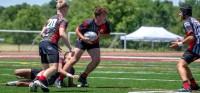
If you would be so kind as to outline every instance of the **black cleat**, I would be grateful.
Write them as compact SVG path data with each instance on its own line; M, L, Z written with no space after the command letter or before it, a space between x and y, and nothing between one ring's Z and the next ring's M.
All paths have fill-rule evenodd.
M76 86L78 87L89 87L89 83L88 85L86 78L83 78L82 75L83 74L81 74L78 80L78 82L81 82L83 84L81 85Z
M199 90L200 89L199 85L195 85L195 86L190 85L192 91L193 90Z

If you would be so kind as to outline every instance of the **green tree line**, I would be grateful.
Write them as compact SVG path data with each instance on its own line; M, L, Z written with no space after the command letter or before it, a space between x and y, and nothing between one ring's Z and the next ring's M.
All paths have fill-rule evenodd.
M94 17L93 12L94 7L98 5L102 6L106 6L109 10L108 20L109 20L111 24L111 28L112 32L118 32L131 33L137 29L141 26L160 26L165 28L173 33L184 36L182 24L178 15L179 11L179 7L180 6L186 3L192 5L193 9L193 16L199 20L200 18L200 9L199 11L200 4L200 0L185 0L185 2L179 2L178 6L173 6L172 2L167 0L161 0L163 1L157 0L69 0L68 2L70 6L69 12L66 18L69 23L67 31L74 31L78 25L82 23L85 20ZM31 5L24 3L23 4L6 7L0 6L0 29L15 30L41 30L43 26L47 19L56 13L56 0L52 0L48 3L40 6L36 5ZM5 43L18 44L30 44L38 34L19 33L4 33L0 32L0 37L5 39ZM110 44L113 41L102 41L102 42ZM75 40L76 36L71 38ZM133 44L128 46L134 46Z

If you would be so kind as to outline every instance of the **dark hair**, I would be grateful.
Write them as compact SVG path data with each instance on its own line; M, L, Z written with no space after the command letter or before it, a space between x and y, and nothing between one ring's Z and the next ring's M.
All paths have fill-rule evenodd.
M192 7L189 5L185 5L181 7L180 6L180 10L183 14L183 16L187 16L185 15L189 16L192 16Z
M69 54L71 52L67 52L64 54L64 59L66 59L66 57L65 56Z
M94 14L95 16L99 16L104 13L107 14L108 14L109 11L108 10L106 7L96 6L94 10Z

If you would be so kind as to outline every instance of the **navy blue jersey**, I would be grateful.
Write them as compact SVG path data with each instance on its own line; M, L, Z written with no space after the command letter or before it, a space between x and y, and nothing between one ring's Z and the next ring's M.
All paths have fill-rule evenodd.
M45 26L46 27L45 32L45 36L44 34L43 40L47 40L55 43L59 43L58 42L60 38L59 32L59 28L61 28L61 27L65 29L67 28L68 24L66 19L60 14L57 14L55 15L49 19Z
M98 36L98 32L99 32L103 34L110 34L110 24L107 20L106 23L99 26L96 25L94 19L90 19L83 22L83 23L79 25L78 29L81 33L81 34L85 35L83 34L86 33L88 31L92 31L95 32ZM97 40L93 41L93 45L94 44L99 42L99 37Z
M188 46L188 50L191 50L193 53L198 54L200 55L200 25L199 21L198 21L194 18L193 17L189 17L186 21L185 19L184 26L186 36L186 38L189 34L194 33L195 39L195 41L190 42L190 45Z

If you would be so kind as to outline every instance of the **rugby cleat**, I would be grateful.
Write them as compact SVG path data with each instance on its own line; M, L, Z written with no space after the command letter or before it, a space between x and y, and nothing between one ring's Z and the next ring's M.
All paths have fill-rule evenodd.
M29 85L29 88L30 92L37 92L37 88L38 86L33 82L35 81L31 82Z
M199 90L200 89L199 85L195 85L195 86L190 85L192 91L193 90Z
M35 85L41 87L41 90L44 92L49 92L49 91L48 87L41 82L42 81L37 80L33 82L35 83L33 84L37 84Z
M176 91L178 92L192 92L191 88L189 88L181 87L181 88Z
M54 84L56 86L54 87L61 88L62 86L62 82L63 84L62 80L61 80L57 78Z
M88 85L86 78L83 78L81 74L78 80L78 82L79 82L83 83L81 85L77 85L77 87L89 87L89 83Z
M11 82L7 82L6 85L7 86L16 86L16 83L19 81L9 81Z

